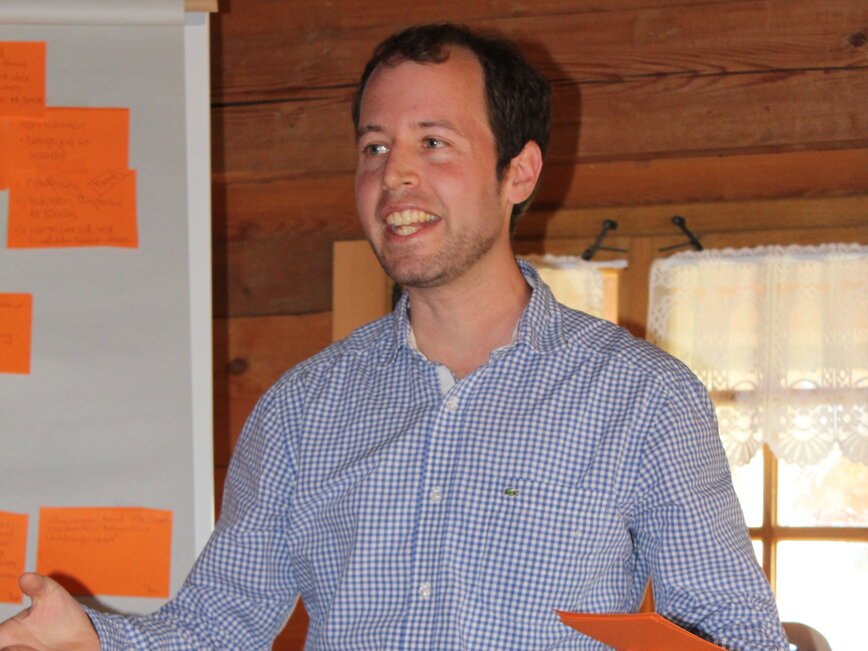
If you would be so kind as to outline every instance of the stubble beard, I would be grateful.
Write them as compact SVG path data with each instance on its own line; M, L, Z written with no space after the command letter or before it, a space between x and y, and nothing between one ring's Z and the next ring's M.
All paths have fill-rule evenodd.
M381 248L372 247L382 267L392 280L403 287L422 288L432 288L445 285L462 275L491 250L497 240L498 233L477 231L460 237L450 239L440 250L423 258L415 256L413 251L397 251L386 242Z

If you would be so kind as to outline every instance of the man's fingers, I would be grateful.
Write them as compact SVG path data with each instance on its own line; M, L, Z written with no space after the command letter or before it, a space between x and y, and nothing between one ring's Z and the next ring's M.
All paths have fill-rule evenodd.
M29 572L19 576L19 585L24 594L34 600L39 599L48 594L51 589L51 583L56 587L59 587L54 581L42 575L33 572Z
M30 572L19 577L19 584L25 595L31 599L31 606L0 625L0 651L38 651L57 650L98 651L100 647L97 634L85 612L61 585L49 577Z

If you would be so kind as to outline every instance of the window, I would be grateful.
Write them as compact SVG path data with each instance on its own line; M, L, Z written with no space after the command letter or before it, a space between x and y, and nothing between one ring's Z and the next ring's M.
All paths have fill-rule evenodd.
M655 263L652 273L648 337L686 362L709 388L716 407L722 436L758 557L774 588L783 621L800 621L819 630L835 649L858 648L862 641L861 616L868 599L868 356L868 247L853 245L827 245L815 247L762 247L758 249L681 254Z
M775 590L782 618L786 621L801 621L821 631L834 649L857 649L864 636L861 619L868 599L868 466L848 460L838 451L832 452L820 463L804 467L780 461L766 447L746 465L733 467L733 477L759 559Z

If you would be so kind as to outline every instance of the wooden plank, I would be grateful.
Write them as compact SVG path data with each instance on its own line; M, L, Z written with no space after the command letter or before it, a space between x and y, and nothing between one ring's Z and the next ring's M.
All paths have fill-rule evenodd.
M227 469L226 465L222 465L218 467L215 467L214 474L215 500L215 520L219 516L222 506L222 502Z
M396 26L445 21L464 23L473 20L572 14L592 12L619 11L632 8L654 8L665 9L690 4L721 4L721 0L480 0L472 3L457 3L453 0L430 0L423 5L391 2L362 2L358 0L335 0L310 6L301 14L293 4L271 0L246 0L239 6L230 6L230 2L224 2L224 15L231 18L231 24L226 31L226 35L237 37L249 37L280 25L283 29L296 31L317 30L327 33L358 28L378 27L388 30Z
M214 352L215 466L222 467L226 465L245 420L261 395L288 369L319 351L330 343L331 313L326 312L299 316L277 316L246 318L214 319Z
M678 203L652 205L528 212L520 221L516 231L516 239L563 238L595 238L604 219L612 219L618 223L617 234L623 236L679 234L678 228L671 223L671 217L676 214L685 217L692 232L699 235L709 232L745 233L773 228L786 229L847 226L868 229L868 194L854 196L826 198L807 198L745 201Z
M280 634L278 636L271 647L272 651L303 651L305 644L309 621L309 617L303 603L300 599Z
M851 150L815 150L723 156L707 156L567 164L547 163L533 207L547 209L600 207L664 203L684 203L700 201L733 201L768 198L837 196L864 193L868 187L868 148ZM271 213L286 211L287 200L275 193L287 192L292 205L311 211L322 205L323 210L336 211L352 222L355 218L353 199L353 171L304 178L267 170L214 175L215 203L219 222L231 218L232 225L219 228L230 239L237 239L247 224L268 220Z
M288 98L288 93L326 87L354 86L375 44L394 31L412 24L444 21L474 23L484 20L489 29L496 29L500 21L520 17L535 19L548 16L565 16L574 23L590 12L604 12L634 8L666 8L683 4L672 0L619 0L615 3L604 0L483 0L470 3L457 3L452 0L432 0L424 4L384 2L363 4L356 0L337 0L326 3L309 3L301 13L293 3L268 0L247 0L212 18L212 51L216 55L211 89L216 102L258 100L277 97ZM691 4L720 4L719 0L692 0Z
M294 178L266 183L236 183L215 187L214 244L214 311L217 316L244 316L322 312L332 310L332 242L364 237L355 213L351 176L339 177ZM841 225L864 225L868 219L868 198L864 195L823 198L823 184L816 192L805 186L802 198L735 201L737 197L723 192L727 201L715 201L721 194L711 196L712 201L685 201L606 207L531 211L520 220L517 232L518 239L581 237L593 239L599 231L602 220L611 218L619 223L618 235L679 233L670 220L673 215L682 214L698 234L711 230L749 231L779 225L786 227L813 227L818 224ZM678 198L676 181L666 189L666 175L662 176L660 196L649 192L648 201L671 192L667 198ZM755 189L757 197L764 188L773 196L775 179L770 176ZM626 199L641 203L642 197L625 190ZM736 192L737 184L729 184L722 175L721 184ZM764 170L761 166L754 169L759 180ZM617 194L617 183L611 181L611 193ZM690 200L702 193L687 193ZM714 184L708 181L708 191L714 191ZM818 169L817 178L822 179L825 173Z
M812 246L827 243L851 243L868 244L868 216L864 225L840 227L818 224L811 228L781 228L769 227L765 229L745 232L709 232L702 235L701 242L706 249L728 249L751 248L763 246L786 246L793 245ZM676 235L654 236L652 242L656 257L665 257L685 249L679 249L661 253L660 248L665 248L679 243L684 240Z
M391 306L393 283L386 274L366 240L336 241L333 246L332 301L332 340L338 340L346 336L353 330L390 312Z
M621 283L622 271L617 269L605 269L603 272L603 287L604 303L601 316L606 319L615 323L621 324L619 300Z
M213 28L214 50L219 52L211 85L215 102L252 101L300 96L315 89L354 85L373 47L388 34L408 24L447 20L464 22L478 28L496 30L523 43L528 54L550 78L577 81L607 81L662 74L714 74L764 70L792 70L864 66L867 61L858 35L866 30L868 9L862 0L802 0L796 3L781 0L714 2L612 2L570 2L566 0L533 3L528 0L463 3L439 0L424 6L382 2L361 6L354 0L313 4L301 13L294 4L248 0L215 17Z
M212 149L213 171L218 174L234 175L256 173L267 173L275 176L354 170L356 158L355 138L350 109L352 90L331 90L318 99L211 108L212 130L214 134Z
M216 316L246 316L322 312L331 310L331 245L336 240L363 238L363 234L355 213L352 178L346 176L341 179L306 177L262 182L215 185L213 203L213 262L214 312Z
M627 247L628 268L624 270L619 298L619 324L626 328L635 336L644 338L646 333L648 305L648 288L650 276L650 266L655 254L651 237L633 237Z
M185 0L185 12L218 12L218 0Z
M549 159L556 162L576 159L641 158L680 155L690 152L696 155L778 151L782 148L861 148L868 142L868 119L861 107L868 104L868 68L847 70L818 70L711 76L677 75L649 77L618 83L568 87L554 100L562 100L555 110L555 130L560 136L552 141Z
M768 154L687 157L572 164L546 164L540 188L534 204L538 208L581 208L664 203L675 203L828 196L864 193L868 188L868 148L852 150L797 151Z
M810 149L868 149L868 113L861 108L868 105L868 68L853 70L786 72L740 75L647 77L626 82L585 85L557 85L554 96L554 124L548 162L553 165L673 157L771 153ZM214 172L228 176L251 174L287 175L350 172L355 164L354 138L350 117L350 92L336 90L321 99L251 105L216 107L211 111L215 134L213 162Z

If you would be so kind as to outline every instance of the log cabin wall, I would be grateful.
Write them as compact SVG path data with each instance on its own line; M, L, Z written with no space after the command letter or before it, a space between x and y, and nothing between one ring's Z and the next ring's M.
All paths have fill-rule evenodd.
M375 44L389 33L413 23L448 20L497 31L515 40L553 85L555 111L552 144L534 210L524 217L516 236L518 250L580 253L595 237L605 217L620 223L608 244L629 250L630 274L621 299L623 322L639 335L644 331L647 267L660 245L682 239L669 219L680 213L707 245L731 246L833 240L868 241L868 4L863 0L481 0L474 2L435 0L419 5L381 0L220 0L220 12L212 16L213 245L214 270L215 468L219 485L242 422L260 394L287 368L327 345L330 331L332 242L363 237L355 215L353 195L354 148L349 104L361 69ZM295 616L277 648L300 648L304 623Z

